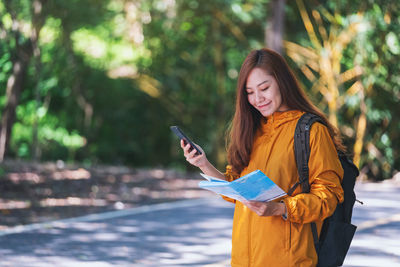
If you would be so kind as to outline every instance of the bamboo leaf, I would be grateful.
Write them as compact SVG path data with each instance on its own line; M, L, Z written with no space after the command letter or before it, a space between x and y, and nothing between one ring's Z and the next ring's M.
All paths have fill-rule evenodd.
M349 81L358 77L362 75L363 71L361 67L357 65L357 66L340 74L338 81L339 84L343 84L345 82Z
M318 39L315 33L314 27L313 26L307 13L306 9L302 0L296 0L296 2L299 8L302 19L306 29L309 36L310 40L317 49L320 49L321 47L320 41Z

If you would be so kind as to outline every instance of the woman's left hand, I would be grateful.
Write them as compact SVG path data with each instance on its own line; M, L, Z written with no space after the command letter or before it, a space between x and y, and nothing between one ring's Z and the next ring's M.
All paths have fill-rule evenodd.
M271 202L267 202L247 201L242 201L243 204L260 216L280 216L286 214L286 207L284 203L278 202L280 203L269 201Z

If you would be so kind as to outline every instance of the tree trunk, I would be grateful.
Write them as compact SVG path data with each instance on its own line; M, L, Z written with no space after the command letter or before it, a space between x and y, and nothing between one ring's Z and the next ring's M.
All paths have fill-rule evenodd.
M213 44L214 60L214 65L216 69L216 84L217 100L223 100L225 95L226 88L225 81L225 71L223 53L223 47L220 38L221 34L221 30L220 23L217 19L213 19L212 31L214 46ZM224 101L218 101L216 109L217 124L216 131L216 135L213 141L214 152L216 157L216 164L218 168L223 168L226 162L225 136L224 128L225 110L225 106Z
M31 10L32 16L32 23L33 27L31 37L32 46L35 65L35 70L37 79L36 82L35 91L36 113L34 119L32 130L32 156L34 161L39 160L40 156L40 151L38 137L38 131L39 127L38 118L37 112L40 106L41 102L40 87L41 72L42 67L41 62L41 53L38 42L39 42L39 35L40 31L44 24L45 20L45 16L40 15L42 14L43 5L47 1L34 0L32 4Z
M64 46L68 52L67 55L71 71L75 78L72 85L71 89L74 96L79 107L80 107L84 114L82 125L83 132L86 138L90 135L90 130L92 123L93 116L94 110L93 105L89 101L87 97L85 96L84 91L81 85L82 81L82 77L79 75L74 75L78 69L78 63L76 62L76 58L75 54L73 50L73 46L71 38L71 31L67 28L64 27L63 34L64 34L63 41Z
M19 22L17 18L17 13L10 0L4 2L7 12L11 15L12 23L12 30L9 34L14 36L16 47L14 52L15 56L12 60L13 66L13 71L7 82L6 94L7 100L2 115L0 127L0 162L2 162L7 152L13 125L15 121L16 109L19 102L20 95L23 89L23 84L25 79L28 66L34 52L33 42L37 42L39 32L44 23L44 19L41 12L44 0L34 0L32 4L32 24L34 27L32 35L32 38L21 44L19 44L20 34Z
M26 55L22 56L18 56L16 60L14 60L13 65L13 70L12 74L9 78L7 84L6 94L7 98L6 104L2 113L1 123L0 128L0 162L2 162L7 151L12 128L15 120L15 114L16 108L18 104L20 95L22 90L24 78L26 76L26 72L30 57L32 56L32 49L25 44L25 48L19 48L26 50L21 53Z
M271 0L269 7L269 18L267 22L267 26L265 30L265 45L269 48L281 54L282 54L283 50L283 36L284 30L285 10L285 4L286 0Z
M364 88L361 83L362 82L358 81L360 85L359 97L360 99L360 107L361 113L358 120L356 131L356 140L353 148L354 154L353 162L354 162L357 167L361 167L360 166L361 153L364 146L364 139L367 123L367 106L365 102Z

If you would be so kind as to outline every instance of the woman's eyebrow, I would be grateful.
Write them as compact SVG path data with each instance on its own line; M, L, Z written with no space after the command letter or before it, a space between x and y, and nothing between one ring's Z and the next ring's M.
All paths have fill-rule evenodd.
M262 82L257 85L257 87L258 87L265 83L269 82L269 80L266 80ZM251 89L253 88L247 87L245 88L247 89Z
M259 86L265 83L269 82L269 80L266 80L257 85L258 86Z

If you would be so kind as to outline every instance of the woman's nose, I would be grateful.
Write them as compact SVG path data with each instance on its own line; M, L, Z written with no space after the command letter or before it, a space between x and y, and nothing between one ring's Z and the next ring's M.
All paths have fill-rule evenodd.
M264 99L263 94L262 96L261 92L256 91L255 94L256 102L258 103L263 101Z

